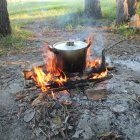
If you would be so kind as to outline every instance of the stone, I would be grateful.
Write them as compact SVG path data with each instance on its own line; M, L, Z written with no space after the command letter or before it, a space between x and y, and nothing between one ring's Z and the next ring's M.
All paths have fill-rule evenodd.
M89 121L91 117L89 114L89 111L87 110L85 110L83 115L82 115L80 120L79 121L75 134L74 133L73 138L77 138L81 137L85 140L88 140L92 138L94 134L94 133L91 128L89 122Z
M119 104L116 105L111 108L111 109L113 112L118 113L122 113L126 111L128 109L124 106Z
M28 109L30 110L26 110L24 114L24 120L25 122L29 122L34 118L35 114L35 110L33 109Z
M86 94L88 98L88 99L92 99L96 101L107 98L108 92L104 89L94 90L96 89L90 88L92 89L88 89L86 90Z

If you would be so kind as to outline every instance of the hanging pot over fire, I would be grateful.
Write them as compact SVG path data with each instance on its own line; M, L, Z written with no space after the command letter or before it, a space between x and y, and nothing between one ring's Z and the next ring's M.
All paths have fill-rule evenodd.
M67 41L59 42L53 45L54 46L49 46L50 50L53 51L56 56L57 60L57 67L61 69L62 71L67 72L80 72L84 70L86 66L86 62L87 50L91 45L91 42L90 42L87 44L86 42L73 40L71 41Z

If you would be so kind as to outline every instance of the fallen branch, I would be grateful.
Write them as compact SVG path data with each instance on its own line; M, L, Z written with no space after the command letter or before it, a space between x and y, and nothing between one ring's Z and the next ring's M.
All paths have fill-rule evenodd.
M112 45L110 45L110 46L103 49L105 51L106 51L115 46L122 42L128 40L126 38L121 40L120 40Z
M110 46L103 49L103 51L106 51L115 46L123 42L124 41L128 40L132 40L135 36L129 38L125 38L121 40L120 40L112 45L110 45Z
M76 88L87 87L85 86L90 86L91 81L93 84L96 84L103 81L111 79L113 76L114 75L107 75L109 76L99 79L93 79L85 80L71 81L69 83L65 83L64 86L52 87L54 86L51 87L50 85L50 88L48 92L46 92L50 94L52 92L50 91L57 92L65 90L68 90Z

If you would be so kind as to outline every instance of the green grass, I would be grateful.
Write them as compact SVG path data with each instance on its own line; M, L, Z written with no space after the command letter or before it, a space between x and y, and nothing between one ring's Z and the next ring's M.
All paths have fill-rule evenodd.
M116 16L116 9L115 11L116 7L116 0L101 0L100 3L101 1L101 6L102 14L103 18L110 19L110 20L114 20Z
M0 39L0 54L4 54L8 52L10 48L11 49L19 50L24 47L25 47L28 40L32 35L33 34L29 31L25 30L26 29L24 27L28 24L38 20L39 21L44 20L49 21L50 19L54 21L58 26L59 28L59 25L64 27L68 30L72 30L75 26L77 27L83 25L86 23L90 25L95 24L100 22L104 23L106 20L113 21L115 21L114 20L116 16L116 0L100 0L101 2L101 6L103 18L104 19L98 20L92 18L82 17L82 12L84 8L84 0L8 0L8 9L11 23L12 29L13 32L11 36L8 36L4 38ZM119 30L126 30L128 29L124 27L120 27L123 28ZM139 6L138 12L140 15L140 3ZM132 31L128 31L131 33ZM129 34L129 33L125 33L125 34Z
M22 30L20 26L15 25L13 26L12 27L12 35L9 35L5 37L0 39L0 55L4 55L9 53L8 52L15 50L17 50L17 51L22 49L22 48L28 44L26 44L28 39L28 38L32 36L32 33L26 30Z
M8 50L19 50L26 46L26 44L28 40L32 35L32 33L31 32L24 29L25 26L29 23L31 23L38 20L50 19L56 19L61 16L63 16L66 14L68 14L75 11L81 7L81 2L84 0L77 0L76 2L73 0L69 1L63 0L51 0L43 1L45 0L40 1L30 0L20 0L15 2L15 0L12 1L10 0L8 2L8 9L11 23L12 29L12 35L5 37L0 39L0 55L6 54L10 51Z
M28 20L34 20L42 18L54 17L63 15L67 13L69 13L73 11L76 11L77 8L81 7L81 2L84 0L78 0L75 2L70 1L68 2L65 0L56 0L40 1L41 2L35 1L30 1L32 0L26 1L26 0L22 2L11 3L9 6L9 11L11 20L24 19L28 22Z
M137 13L138 14L140 15L140 1L138 4L138 8Z
M125 24L124 24L117 26L114 24L112 24L112 29L114 29L114 33L118 33L122 35L124 36L122 37L129 38L137 34L139 34L139 30L138 30L134 28L129 28L129 25Z

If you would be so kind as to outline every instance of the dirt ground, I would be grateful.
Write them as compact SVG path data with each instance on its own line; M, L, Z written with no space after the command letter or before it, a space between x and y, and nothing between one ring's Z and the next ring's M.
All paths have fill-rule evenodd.
M140 36L138 35L133 38L134 39L129 39L122 42L106 51L106 55L107 63L112 66L115 66L115 70L111 72L113 73L113 78L102 83L98 84L96 88L100 88L103 87L109 94L106 100L102 102L93 101L93 107L90 111L87 109L83 109L79 121L71 139L90 139L94 140L99 139L98 135L106 135L111 132L116 134L119 138L117 139L128 140L140 140L140 73ZM75 29L70 31L52 28L46 21L39 21L26 26L26 28L34 33L34 40L31 47L25 48L22 52L18 53L12 53L7 56L0 57L0 140L41 140L48 139L43 135L38 137L33 135L33 133L29 123L24 122L23 118L18 118L19 104L15 100L15 94L20 91L23 90L26 82L24 78L22 73L24 69L31 66L36 63L42 63L43 61L42 53L41 49L45 41L47 41L51 44L72 38L73 39L82 39L87 37L89 33L93 33L94 37L93 54L94 57L99 57L103 48L107 47L123 39L123 37L118 34L115 34L112 32L100 29L96 27L78 27ZM97 114L92 115L93 111Z

